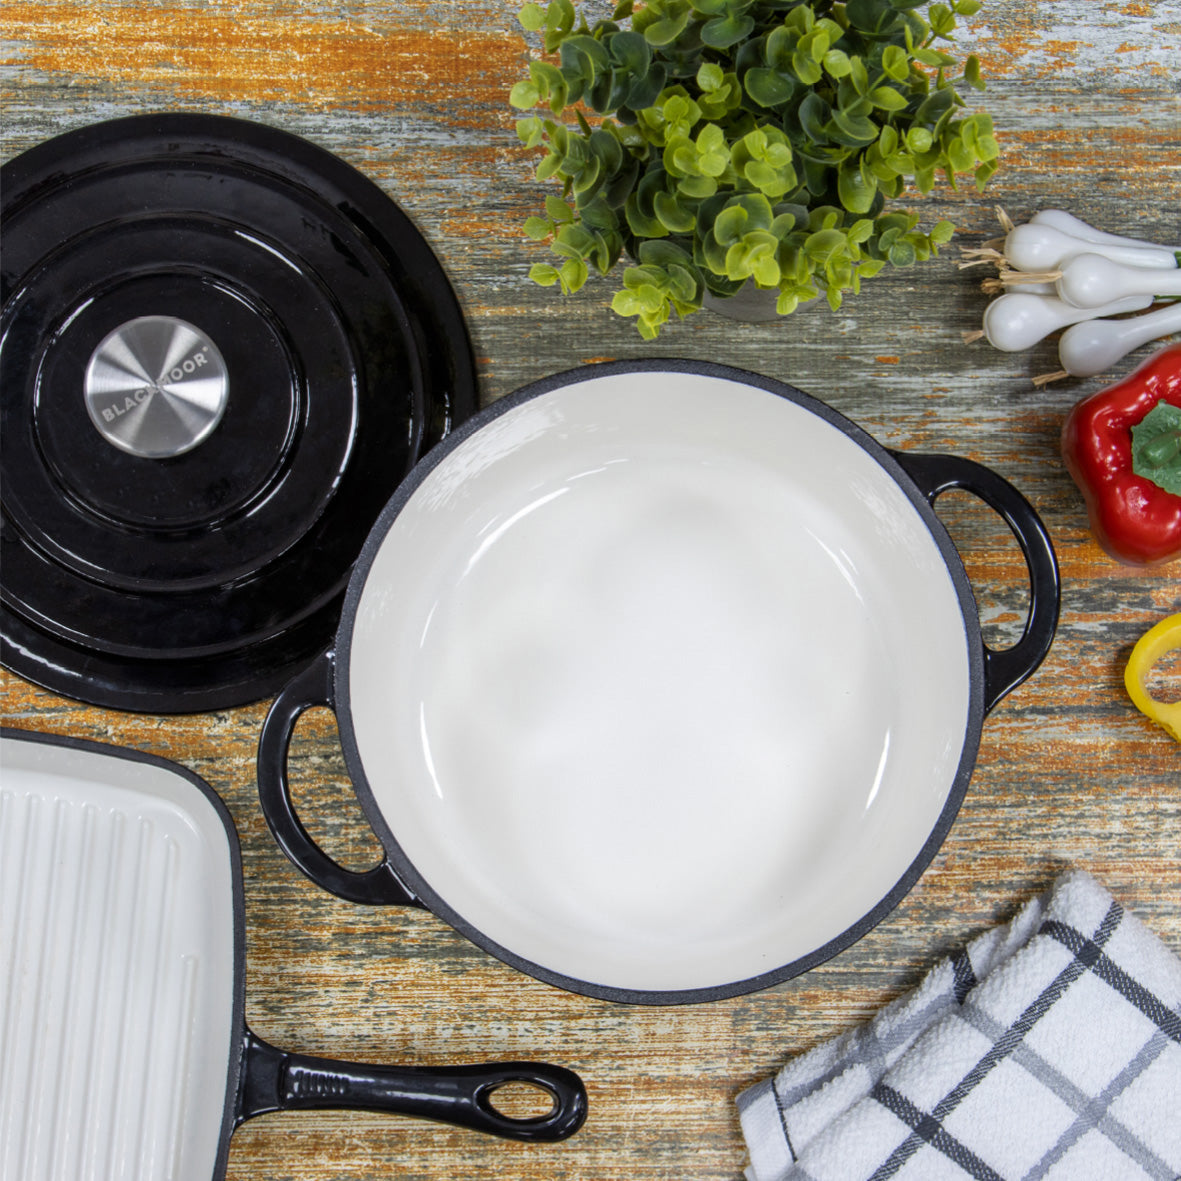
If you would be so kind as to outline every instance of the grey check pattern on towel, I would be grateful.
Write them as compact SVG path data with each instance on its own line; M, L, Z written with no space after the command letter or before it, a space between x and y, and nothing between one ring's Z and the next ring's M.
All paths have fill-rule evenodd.
M1177 1181L1181 1176L1181 961L1088 875L1078 869L1064 874L1046 895L1029 903L1011 923L988 932L931 971L918 988L884 1008L870 1023L797 1058L774 1077L741 1093L737 1105L750 1155L747 1181L1044 1181Z

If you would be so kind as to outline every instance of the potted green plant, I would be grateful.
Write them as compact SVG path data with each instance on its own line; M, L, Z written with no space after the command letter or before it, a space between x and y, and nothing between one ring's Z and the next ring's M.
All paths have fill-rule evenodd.
M558 257L530 268L533 281L570 293L582 287L592 269L605 275L627 256L613 310L636 319L641 337L652 340L673 311L683 316L699 309L708 297L727 299L747 285L768 291L780 315L823 293L833 308L886 265L905 266L930 257L955 231L947 220L923 231L917 213L888 207L907 192L929 193L940 173L954 189L957 175L971 173L981 190L995 170L998 148L988 113L965 114L963 88L983 89L978 60L970 55L962 66L937 43L951 39L958 19L976 13L981 0L844 0L650 0L641 7L626 0L591 26L569 0L525 4L518 17L524 29L540 35L542 50L509 95L515 108L532 112L519 120L516 131L526 148L543 150L536 179L560 181L561 192L546 195L544 214L528 218L524 231Z

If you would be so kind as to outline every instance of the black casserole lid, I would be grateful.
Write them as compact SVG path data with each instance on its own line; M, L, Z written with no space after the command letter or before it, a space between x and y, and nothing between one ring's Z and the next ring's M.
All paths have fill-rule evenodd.
M339 158L287 132L244 120L195 114L158 114L100 123L56 137L3 165L0 366L2 661L17 673L60 693L101 705L156 713L224 708L268 696L331 640L350 568L379 510L419 457L477 406L477 379L461 310L442 268L411 221L381 189Z

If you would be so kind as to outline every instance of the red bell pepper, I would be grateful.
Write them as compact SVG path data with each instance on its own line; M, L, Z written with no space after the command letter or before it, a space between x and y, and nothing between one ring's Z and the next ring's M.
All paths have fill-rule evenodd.
M1129 376L1080 402L1069 414L1062 429L1062 452L1065 463L1087 504L1092 532L1103 549L1116 560L1133 565L1157 565L1181 556L1181 342L1159 350Z

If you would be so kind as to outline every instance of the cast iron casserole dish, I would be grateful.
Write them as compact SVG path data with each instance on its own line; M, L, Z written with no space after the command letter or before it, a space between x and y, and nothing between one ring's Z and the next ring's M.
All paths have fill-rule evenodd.
M783 383L721 365L668 360L590 365L534 384L484 410L420 462L380 516L353 572L335 645L279 694L264 725L259 748L259 796L272 831L295 865L328 890L359 903L420 903L506 963L563 988L612 1000L656 1004L708 1001L759 989L804 972L863 936L907 893L945 839L969 784L984 716L1042 662L1056 631L1059 572L1047 532L1025 497L990 469L962 458L887 450L830 407ZM286 754L299 713L321 703L336 711L350 779L387 856L364 874L343 870L311 840L290 802ZM963 564L932 506L950 488L971 491L999 513L1014 533L1030 570L1030 607L1022 638L1005 651L986 647Z

